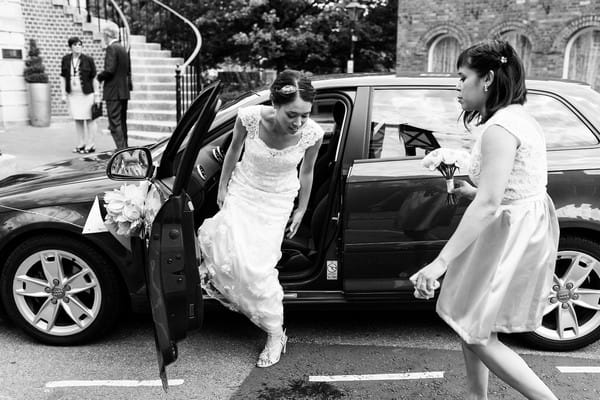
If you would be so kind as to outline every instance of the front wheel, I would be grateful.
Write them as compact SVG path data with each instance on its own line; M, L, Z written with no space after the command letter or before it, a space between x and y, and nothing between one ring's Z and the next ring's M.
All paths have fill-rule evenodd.
M542 326L533 332L523 334L524 339L535 347L547 350L560 351L570 351L586 346L600 339L600 244L586 238L575 236L564 236L560 240L554 277L550 293L548 297L543 319Z
M0 277L0 284L2 300L9 318L27 333L41 342L54 345L71 345L86 342L96 338L113 326L118 319L121 297L120 282L114 268L102 254L88 244L70 237L55 235L44 235L25 240L8 256Z

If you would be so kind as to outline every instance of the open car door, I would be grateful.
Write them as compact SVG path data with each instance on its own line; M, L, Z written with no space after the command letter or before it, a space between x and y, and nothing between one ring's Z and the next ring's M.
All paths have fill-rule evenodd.
M139 241L137 245L145 248L133 249L135 254L143 254L148 294L150 301L155 331L156 346L160 375L164 389L168 389L168 384L165 367L177 359L177 342L186 336L187 331L200 326L203 314L202 295L198 270L199 262L193 216L194 207L186 192L186 188L193 170L195 160L217 111L219 94L221 85L217 82L204 90L190 107L201 107L195 125L190 129L182 130L172 137L166 148L157 171L154 182L163 192L167 192L166 200L158 211L150 229L146 243Z

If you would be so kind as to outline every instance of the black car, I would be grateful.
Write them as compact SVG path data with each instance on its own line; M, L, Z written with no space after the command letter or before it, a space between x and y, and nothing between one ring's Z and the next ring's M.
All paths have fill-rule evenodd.
M126 181L109 180L105 174L109 153L52 164L27 173L12 176L0 182L0 285L3 305L9 317L25 331L45 343L70 345L96 338L112 327L123 309L147 310L149 292L156 312L165 306L173 312L163 315L163 342L169 343L183 336L188 326L198 326L202 313L202 298L195 273L199 255L195 248L195 231L204 219L217 212L216 193L222 160L229 144L238 108L269 102L268 91L252 92L216 110L218 86L211 86L197 98L167 141L128 151L153 159L139 176L119 175L114 158L109 175ZM299 233L291 240L285 239L278 268L287 303L310 304L324 303L357 304L395 303L402 304L426 303L414 298L409 276L436 256L457 225L469 201L462 199L452 207L446 203L446 186L439 173L421 167L422 156L438 146L469 148L476 133L467 133L458 118L461 110L456 98L456 78L445 76L355 75L314 79L317 95L311 115L326 132L317 162L309 207ZM577 349L600 338L600 94L583 83L551 80L529 80L527 108L546 130L549 168L549 192L555 203L561 224L561 239L555 277L541 329L521 336L534 346L554 350ZM151 177L166 202L146 240L132 239L132 253L109 233L81 234L94 199L123 184ZM462 170L456 179L468 179Z

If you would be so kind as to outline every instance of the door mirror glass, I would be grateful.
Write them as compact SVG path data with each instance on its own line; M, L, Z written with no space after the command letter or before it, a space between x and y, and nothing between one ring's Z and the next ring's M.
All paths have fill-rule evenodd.
M144 147L139 147L135 148L130 148L117 151L110 159L107 168L107 174L110 179L117 180L143 180L152 176L153 169L151 153L149 149Z

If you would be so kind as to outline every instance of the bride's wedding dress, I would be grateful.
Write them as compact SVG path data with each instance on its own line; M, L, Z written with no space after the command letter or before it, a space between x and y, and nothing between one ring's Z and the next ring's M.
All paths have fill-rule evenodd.
M222 208L214 217L206 219L198 231L198 239L202 254L202 262L200 268L201 281L205 290L232 310L244 313L252 322L267 332L280 332L283 322L283 290L278 280L276 265L281 256L280 250L286 226L294 205L300 186L297 167L308 148L318 141L323 135L323 129L310 118L299 130L300 137L298 143L280 150L268 147L259 136L259 126L262 106L252 106L240 110L238 115L247 132L242 159L236 165L232 174Z

